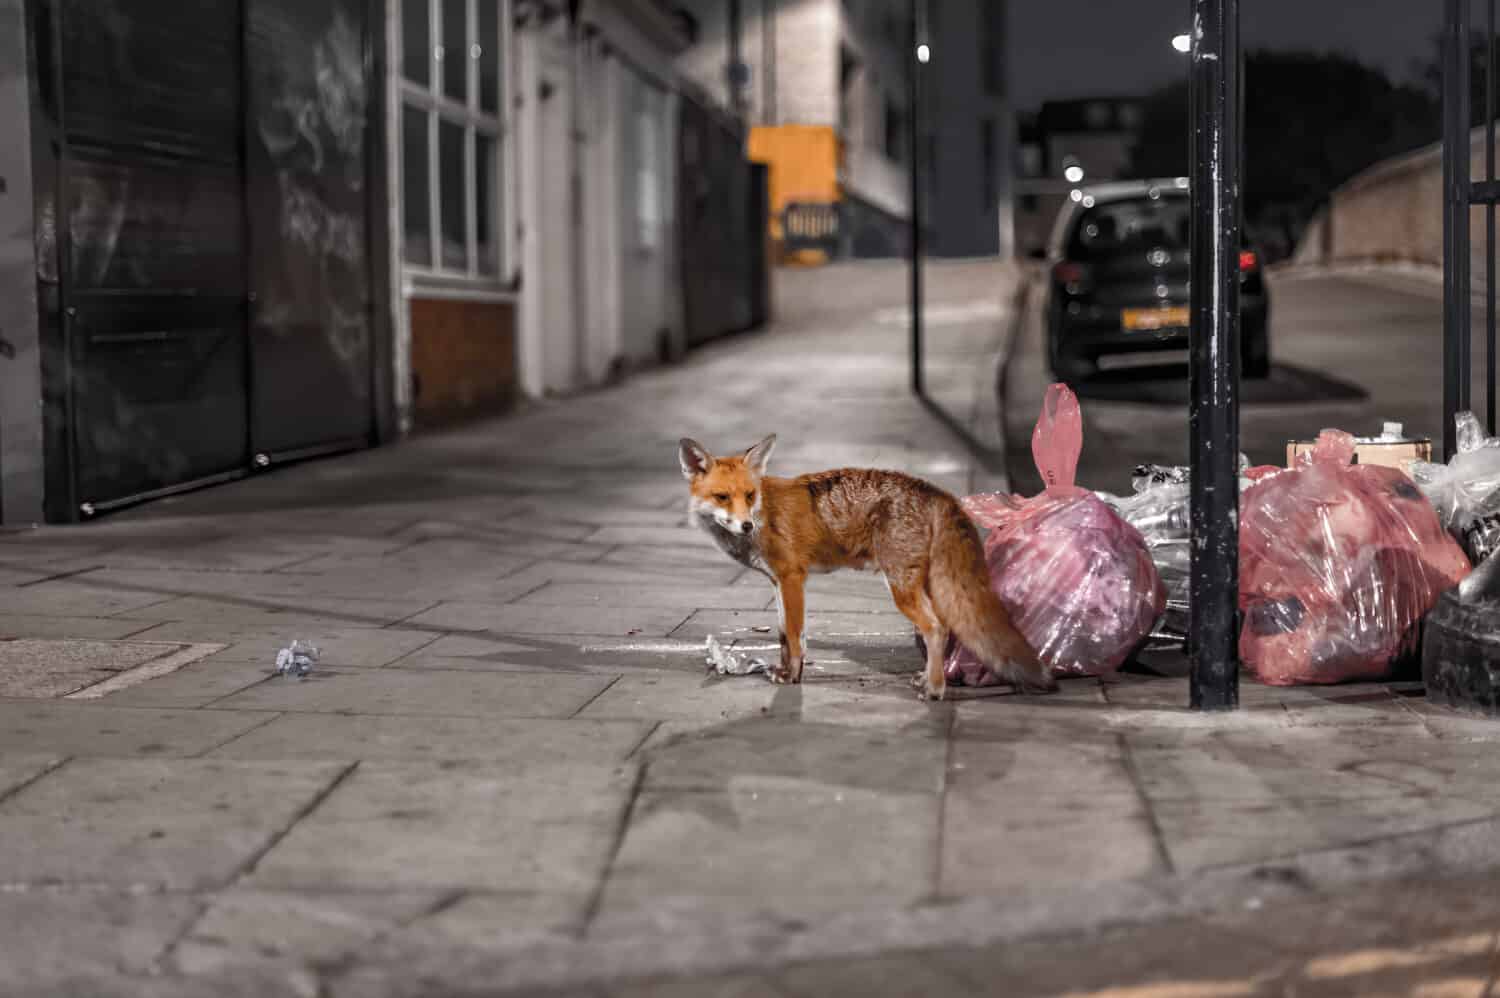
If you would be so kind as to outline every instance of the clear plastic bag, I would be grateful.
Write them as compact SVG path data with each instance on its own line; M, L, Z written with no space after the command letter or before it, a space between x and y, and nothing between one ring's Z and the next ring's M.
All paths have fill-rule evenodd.
M1446 590L1458 584L1470 570L1466 556L1442 526L1435 511L1410 479L1394 468L1351 464L1355 440L1345 432L1324 430L1314 448L1297 467L1259 481L1241 496L1239 605L1244 615L1238 650L1246 667L1268 685L1386 679L1399 659L1416 649L1419 621Z
M1189 615L1190 531L1190 471L1184 466L1143 465L1136 468L1132 479L1135 495L1113 499L1111 505L1129 523L1141 532L1165 589L1165 609L1160 621L1160 629L1170 635L1187 636ZM1240 492L1251 484L1251 475L1265 470L1252 468L1243 453L1240 457Z
M1500 545L1500 438L1486 437L1482 424L1472 412L1461 412L1455 416L1457 452L1447 464L1412 462L1408 470L1414 481L1436 510L1443 525L1460 543L1471 560L1476 564L1488 558Z
M991 583L1018 629L1057 676L1096 675L1116 670L1151 631L1164 606L1165 593L1142 535L1097 495L1074 485L1082 433L1081 413L1074 393L1061 384L1049 387L1032 441L1033 458L1047 488L1031 500L996 492L964 498L963 507L977 525L989 531L984 543ZM962 646L951 642L946 661L949 681L983 686L994 681L985 666Z

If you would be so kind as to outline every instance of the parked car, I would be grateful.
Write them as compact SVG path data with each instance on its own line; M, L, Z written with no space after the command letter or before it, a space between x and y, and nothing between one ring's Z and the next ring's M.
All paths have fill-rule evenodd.
M1062 380L1078 380L1098 371L1100 357L1129 353L1186 349L1189 342L1189 194L1185 178L1102 184L1082 189L1060 212L1048 247L1042 254L1047 263L1047 347L1052 370ZM1270 372L1270 351L1268 327L1269 300L1259 252L1246 239L1239 254L1241 370L1244 377L1262 378Z

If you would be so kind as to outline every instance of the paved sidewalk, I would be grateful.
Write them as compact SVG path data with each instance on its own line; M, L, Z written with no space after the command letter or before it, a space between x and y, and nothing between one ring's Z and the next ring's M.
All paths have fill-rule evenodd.
M785 474L845 463L904 468L960 492L1002 484L906 390L905 329L887 312L905 300L901 269L866 264L780 281L776 331L723 343L606 392L535 407L516 417L156 504L91 526L0 535L0 637L68 640L47 659L91 680L154 649L193 659L180 670L88 700L12 696L0 705L0 992L177 995L429 995L579 988L578 994L984 994L995 973L1017 983L1002 994L1083 992L1161 974L1190 982L1175 995L1249 994L1269 965L1306 976L1290 945L1241 952L1221 969L1124 959L1144 947L1129 931L1181 937L1192 912L1345 910L1351 927L1391 923L1390 904L1344 894L1372 878L1465 876L1500 865L1500 727L1437 711L1399 687L1245 691L1246 710L1230 718L1189 715L1180 678L1066 682L1060 695L919 703L906 683L918 664L910 630L875 577L836 575L811 584L809 680L797 688L706 675L701 650L709 634L749 647L775 645L770 592L686 526L674 444L685 433L721 449L780 433L773 467ZM967 264L934 269L933 384L977 438L994 434L993 362L1006 328L991 309L1015 288L1007 270ZM320 645L323 659L306 681L269 675L276 650L295 638ZM1423 939L1460 963L1484 948L1458 929ZM1067 936L1067 942L995 949L994 942ZM907 967L941 967L943 985L907 976ZM1353 932L1318 938L1335 948L1369 942Z

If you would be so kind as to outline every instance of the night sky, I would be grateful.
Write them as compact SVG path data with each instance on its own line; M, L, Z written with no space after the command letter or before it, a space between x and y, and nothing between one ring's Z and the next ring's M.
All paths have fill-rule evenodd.
M1171 49L1171 36L1187 32L1188 0L1088 0L1082 3L1053 0L1010 0L1011 80L1015 108L1028 111L1048 99L1098 95L1143 94L1187 69L1187 58ZM1433 40L1441 29L1442 3L1437 0L1241 0L1241 31L1246 47L1335 50L1383 68L1397 81L1412 77L1412 64L1435 53Z

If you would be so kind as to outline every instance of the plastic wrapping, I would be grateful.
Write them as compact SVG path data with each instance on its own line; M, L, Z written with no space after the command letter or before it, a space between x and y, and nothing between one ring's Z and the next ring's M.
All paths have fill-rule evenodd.
M1165 589L1165 608L1160 623L1160 629L1168 635L1186 636L1188 630L1190 555L1190 469L1184 466L1143 465L1136 468L1132 478L1135 495L1112 499L1111 504L1126 521L1141 532ZM1242 493L1252 482L1252 475L1263 474L1269 469L1253 468L1243 453L1240 457L1240 489Z
M1460 543L1471 560L1476 564L1488 558L1500 545L1500 439L1486 436L1481 423L1471 411L1455 415L1457 452L1447 464L1412 462L1409 469L1412 478L1436 510L1443 525Z
M1150 633L1164 606L1165 593L1142 534L1124 520L1100 497L1074 484L1082 434L1081 414L1074 393L1061 384L1049 387L1032 441L1033 456L1047 489L1030 500L997 492L964 498L963 507L977 525L989 531L984 544L991 582L1016 626L1056 676L1096 675L1116 670ZM950 642L946 662L949 681L983 686L995 681L985 666L963 646Z
M275 663L277 675L305 678L310 674L320 655L319 649L310 643L295 639L290 645L278 651Z
M1259 481L1242 495L1240 542L1240 608L1244 616L1238 649L1247 668L1267 684L1284 685L1387 678L1400 657L1416 649L1419 622L1444 591L1458 584L1469 571L1469 562L1420 491L1399 470L1371 465L1351 465L1355 440L1346 433L1328 430L1298 467Z

